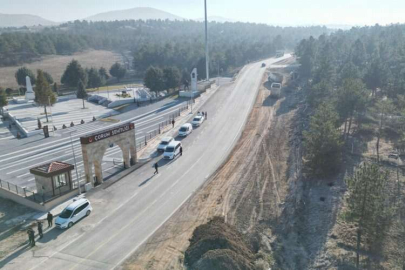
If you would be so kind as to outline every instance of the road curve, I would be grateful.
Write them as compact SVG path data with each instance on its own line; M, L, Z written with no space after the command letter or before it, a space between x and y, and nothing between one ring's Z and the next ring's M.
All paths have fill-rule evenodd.
M208 111L208 120L188 137L183 140L184 155L172 162L156 159L161 167L158 175L153 177L153 170L150 163L108 188L89 192L86 197L92 202L94 210L92 214L67 231L62 231L55 229L47 231L43 239L39 241L39 246L30 251L22 250L0 261L0 266L9 269L115 269L173 215L176 210L199 188L227 157L239 138L255 100L262 77L265 71L260 62L245 66L234 83L220 88L204 106L203 111ZM282 58L265 60L267 65L288 57Z

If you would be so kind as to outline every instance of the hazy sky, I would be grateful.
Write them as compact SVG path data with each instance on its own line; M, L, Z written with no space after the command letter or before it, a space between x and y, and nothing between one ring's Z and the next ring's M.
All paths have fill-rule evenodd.
M306 0L217 0L208 0L209 16L220 16L236 20L256 22L262 22L270 24L285 25L335 24L364 25L399 23L405 23L405 0ZM192 19L203 17L203 0L0 0L0 13L29 14L34 14L53 21L64 21L84 18L97 13L113 10L124 9L135 7L151 7L161 9L179 16Z

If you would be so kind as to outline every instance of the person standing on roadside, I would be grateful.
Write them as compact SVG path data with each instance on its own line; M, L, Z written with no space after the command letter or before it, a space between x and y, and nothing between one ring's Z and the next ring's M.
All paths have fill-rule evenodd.
M181 157L183 153L183 149L181 145L180 147L180 155Z
M175 122L174 118L172 121L172 126L174 129Z
M29 228L27 232L28 233L30 246L33 247L35 246L35 234L32 228Z
M38 233L40 237L39 237L40 239L43 238L43 226L41 221L38 221L37 224Z
M159 173L158 170L158 166L159 168L157 161L154 165L155 170L154 175Z
M27 232L29 245L32 246L32 242L31 231L30 230L32 229L28 229Z
M47 218L48 224L48 228L51 227L52 227L53 223L53 215L49 212L48 211Z

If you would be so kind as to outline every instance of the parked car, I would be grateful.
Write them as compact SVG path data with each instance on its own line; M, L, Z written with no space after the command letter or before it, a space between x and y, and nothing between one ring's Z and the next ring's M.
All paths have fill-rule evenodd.
M197 127L201 125L204 122L205 118L203 115L197 115L197 117L196 115L191 123L193 127Z
M164 159L169 159L171 160L175 158L176 156L180 154L180 149L182 145L181 142L177 141L172 141L166 148L164 153L163 156Z
M182 125L179 130L179 134L178 135L182 137L184 137L190 134L193 130L193 128L191 124L189 123L185 123L187 124Z
M157 151L160 152L164 152L167 146L173 141L174 141L174 138L172 137L165 137L164 139L163 137L159 145L158 146Z
M57 218L55 222L56 227L63 229L70 228L72 227L74 223L78 222L81 219L86 216L89 216L92 210L92 208L89 201L85 198L81 198L68 205Z

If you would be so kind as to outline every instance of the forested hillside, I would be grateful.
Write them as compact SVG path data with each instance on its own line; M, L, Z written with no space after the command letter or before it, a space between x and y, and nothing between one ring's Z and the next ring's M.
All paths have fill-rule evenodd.
M403 162L405 153L405 25L392 25L384 27L377 25L372 27L354 28L349 31L341 31L328 35L303 40L297 47L296 53L301 64L300 71L306 82L304 88L309 109L309 123L304 134L304 143L305 177L312 179L321 179L325 185L332 180L329 186L339 186L343 192L334 193L333 188L323 195L338 211L328 218L330 227L322 225L332 237L328 238L328 244L321 243L325 249L318 257L317 263L331 268L358 269L405 269L403 242L405 229L404 209L405 201L405 167ZM322 212L316 209L312 211Z
M150 21L130 21L96 22L78 21L66 23L59 26L46 28L39 32L17 31L0 34L0 66L5 66L25 63L44 55L61 54L69 54L88 49L101 49L117 51L131 51L134 56L134 68L139 73L143 73L149 65L163 66L167 65L176 66L181 69L189 69L200 61L203 63L204 51L204 26L203 22L187 21ZM289 28L275 27L262 24L242 23L219 23L211 22L209 26L209 32L211 56L211 64L225 70L230 67L238 66L250 60L255 60L272 55L276 49L294 48L299 41L312 35L316 37L328 31L325 27L305 27Z

